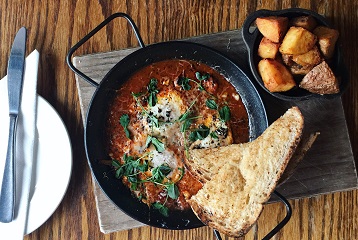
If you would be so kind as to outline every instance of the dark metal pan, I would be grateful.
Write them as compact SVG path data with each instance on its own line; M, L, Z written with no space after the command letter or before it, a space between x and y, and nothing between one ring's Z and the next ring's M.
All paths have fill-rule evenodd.
M94 177L103 191L114 204L118 206L121 210L133 218L148 225L169 229L189 229L204 226L191 210L176 212L172 212L167 218L157 211L150 208L133 197L129 189L119 180L114 177L114 174L108 174L104 177L104 173L110 172L110 167L100 163L99 160L108 159L104 138L105 121L107 108L113 96L115 90L119 88L131 75L143 67L155 62L171 59L183 59L201 62L213 67L227 77L241 97L245 105L249 118L249 129L250 141L259 136L267 127L268 123L265 109L260 96L251 82L241 69L225 56L218 52L205 46L193 43L178 41L166 42L145 46L140 36L139 32L132 19L127 15L123 13L117 13L108 18L75 45L69 52L66 59L69 66L73 71L96 88L88 109L85 130L85 145L88 162ZM119 62L110 70L99 84L83 73L72 64L71 57L76 50L108 23L118 17L125 18L131 25L137 38L141 48L126 57ZM290 211L286 217L282 226L273 230L278 231L288 220L290 216ZM285 206L289 205L286 200Z

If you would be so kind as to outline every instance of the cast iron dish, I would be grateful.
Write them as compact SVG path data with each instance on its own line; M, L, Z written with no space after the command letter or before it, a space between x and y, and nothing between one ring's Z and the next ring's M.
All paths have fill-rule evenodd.
M68 64L73 71L97 88L92 98L87 115L85 130L85 145L88 162L94 177L105 194L124 212L133 218L148 225L162 228L173 229L187 229L204 226L191 210L173 213L166 217L134 198L128 188L119 180L115 178L114 174L107 174L106 179L103 174L110 171L110 167L98 162L102 159L108 159L108 154L106 153L103 138L103 134L105 127L106 108L109 104L114 92L126 79L139 69L152 63L159 61L171 59L183 59L192 60L204 63L215 68L229 79L241 97L248 113L249 119L249 130L250 140L256 139L266 128L268 124L265 109L258 93L253 85L246 75L230 60L216 51L202 45L186 42L166 42L145 46L132 19L128 15L121 13L117 13L108 18L73 47L69 52L66 59ZM128 20L134 31L141 47L140 49L129 55L115 65L102 80L100 84L98 84L72 65L71 57L74 52L92 36L112 20L118 17L122 17ZM283 197L277 193L280 199L282 198L289 212L283 222L274 229L277 232L287 222L290 217L290 207Z
M286 92L276 93L278 92L272 93L265 87L257 68L260 58L257 53L258 47L263 36L258 30L257 27L253 32L251 28L257 17L278 16L288 17L290 19L295 17L312 15L317 21L318 25L324 25L322 26L333 27L328 22L326 18L313 11L297 8L290 8L292 9L287 9L275 11L265 10L259 10L249 15L245 21L242 28L242 36L248 50L250 68L258 84L267 92L273 96L282 100L291 101L298 101L317 98L325 98L329 99L341 96L348 84L348 78L346 69L343 62L339 41L337 42L335 52L332 63L330 65L334 73L340 80L340 92L336 94L331 94L323 95L311 93L306 90L297 87Z

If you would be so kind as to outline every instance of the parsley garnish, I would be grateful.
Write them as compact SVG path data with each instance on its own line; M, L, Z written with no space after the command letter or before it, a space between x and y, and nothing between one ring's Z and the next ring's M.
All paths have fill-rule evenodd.
M211 99L207 99L205 103L208 108L210 109L217 110L218 108L217 104L216 104L215 100Z
M163 143L155 137L150 135L148 135L146 142L146 147L148 147L151 143L155 147L157 151L161 153L162 152L165 150L165 146L164 143Z
M132 93L132 95L136 101L138 105L142 110L147 117L148 117L155 127L159 127L159 121L157 117L156 119L156 117L152 115L154 114L149 114L144 108L140 102L138 98L138 94Z
M155 106L157 102L157 98L156 94L159 92L157 88L157 80L155 78L151 78L149 83L147 87L148 92L149 94L148 99L148 103L151 107Z
M182 87L183 90L187 90L186 91L191 89L191 87L189 83L191 80L190 78L184 77L179 77L177 81L177 84Z
M120 118L120 123L124 129L126 137L130 139L130 133L127 127L128 127L130 120L128 114L123 114Z
M123 158L124 164L122 164L117 160L112 160L112 166L115 168L116 174L115 173L116 178L127 177L127 180L130 184L130 188L133 190L137 190L140 185L146 182L151 182L155 184L163 187L167 194L164 204L157 202L152 204L152 206L165 216L168 216L169 209L165 205L168 199L168 198L175 199L179 198L179 190L176 184L169 180L165 180L167 176L172 170L168 165L164 164L154 168L151 170L152 176L145 179L140 179L138 174L148 171L149 166L147 160L142 161L144 157L150 154L149 153L139 158L137 158L124 154ZM180 181L184 174L184 169L178 168L181 172ZM141 194L139 197L142 198Z
M231 117L230 108L226 105L224 106L220 109L219 110L219 115L221 120L225 122L228 122L229 121Z
M168 217L169 215L169 209L165 206L162 204L158 202L156 202L151 205L160 212L163 216Z
M190 133L189 138L191 141L202 140L208 136L210 132L210 130L207 126L203 125L200 125L199 128L196 129Z
M197 79L200 81L205 80L206 80L211 76L207 73L208 74L201 74L200 72L196 72L195 74Z

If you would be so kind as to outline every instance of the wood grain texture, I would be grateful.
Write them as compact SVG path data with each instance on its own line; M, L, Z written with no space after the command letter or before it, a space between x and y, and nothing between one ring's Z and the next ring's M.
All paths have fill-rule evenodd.
M213 239L213 232L207 227L185 231L168 231L149 227L145 227L106 235L99 232L97 216L90 173L85 156L83 145L83 129L74 73L70 71L65 62L65 57L70 47L99 23L112 13L122 11L131 15L138 25L145 44L183 38L210 33L232 30L240 28L246 16L250 13L260 8L277 9L292 7L309 8L328 17L341 34L341 42L346 63L348 67L351 82L350 87L343 96L343 103L354 156L357 161L358 154L358 98L357 83L358 69L356 65L358 61L358 53L356 39L358 39L358 2L354 0L324 0L320 1L310 0L279 0L275 1L265 0L256 1L246 0L200 0L196 1L184 0L121 0L113 1L99 0L57 1L45 0L39 1L1 0L0 5L0 63L0 75L4 77L11 44L17 30L22 26L28 27L28 53L36 48L41 52L38 92L54 106L63 119L69 131L73 147L73 173L69 188L63 201L52 217L41 227L24 239L122 239L126 240L143 239ZM312 198L291 201L294 210L292 218L285 228L276 235L274 239L358 239L358 190L346 191L348 192L330 194ZM91 53L104 52L137 46L136 39L126 27L125 21L116 21L110 26L99 32L95 38L75 54L80 55ZM278 220L284 213L279 204L271 204L266 207L259 220L257 226L250 231L244 239L260 239Z

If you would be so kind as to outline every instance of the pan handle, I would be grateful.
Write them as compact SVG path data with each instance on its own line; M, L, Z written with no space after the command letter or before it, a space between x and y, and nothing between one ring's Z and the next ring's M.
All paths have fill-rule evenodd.
M67 56L66 57L66 61L71 70L81 77L86 81L95 87L98 87L99 84L95 81L86 75L74 66L71 59L74 52L81 46L86 42L95 34L110 22L114 19L120 17L125 18L130 24L132 28L139 43L140 47L144 48L145 46L141 37L138 29L134 22L130 16L124 13L119 12L111 15L101 23L89 33L70 49Z
M284 219L264 237L262 240L268 240L272 238L275 234L285 226L290 219L292 214L292 209L290 204L287 199L280 194L280 193L275 190L273 193L274 193L285 206L286 210L286 215ZM222 240L222 239L219 232L215 229L214 230L214 234L217 240Z

